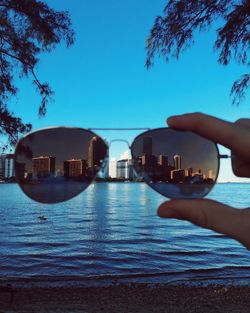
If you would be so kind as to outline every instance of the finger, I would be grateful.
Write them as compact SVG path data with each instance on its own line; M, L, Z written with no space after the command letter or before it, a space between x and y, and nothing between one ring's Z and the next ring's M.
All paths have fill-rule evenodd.
M158 216L166 218L172 218L189 221L194 224L199 226L213 230L217 232L222 233L231 237L239 241L247 247L250 248L250 238L247 227L248 227L246 222L242 220L243 218L242 210L235 209L221 203L206 199L202 199L198 200L172 200L168 202L163 203L158 209ZM250 215L249 217L248 224L250 223Z
M236 176L241 177L250 177L250 159L248 158L243 158L245 159L232 155L232 166L233 172Z
M242 119L239 119L234 123L239 125L241 126L248 127L246 128L250 129L250 119L244 118L240 118Z
M169 126L176 129L192 131L200 135L217 143L221 144L230 149L234 151L234 153L243 157L250 157L250 140L245 139L250 135L248 127L243 127L238 123L231 123L211 116L200 113L192 113L178 116L170 117L167 121Z

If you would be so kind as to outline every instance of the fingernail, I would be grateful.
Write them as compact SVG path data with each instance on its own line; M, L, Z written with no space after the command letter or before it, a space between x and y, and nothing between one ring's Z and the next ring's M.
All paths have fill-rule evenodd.
M179 115L173 115L175 116L171 116L167 118L167 123L170 127L170 125L173 121L175 119L179 117Z

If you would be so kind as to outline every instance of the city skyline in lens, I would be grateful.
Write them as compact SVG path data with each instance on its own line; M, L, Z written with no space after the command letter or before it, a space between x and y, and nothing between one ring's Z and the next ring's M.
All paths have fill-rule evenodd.
M128 178L133 180L138 178L133 173L133 165L139 177L147 180L147 177L154 181L158 181L176 183L192 183L195 181L198 183L210 183L214 182L217 176L218 168L218 157L216 145L210 141L205 139L190 132L182 132L164 128L148 131L135 138L131 147L133 156L133 160L130 159L118 160L117 164L116 175L112 178L124 179ZM60 177L66 180L73 179L77 179L89 181L102 169L102 174L104 179L109 179L109 169L105 169L104 162L108 164L109 158L108 147L104 140L90 131L75 128L54 128L32 133L26 137L18 144L16 158L16 174L18 179L28 183L36 180L38 184L40 180L54 179L58 182Z

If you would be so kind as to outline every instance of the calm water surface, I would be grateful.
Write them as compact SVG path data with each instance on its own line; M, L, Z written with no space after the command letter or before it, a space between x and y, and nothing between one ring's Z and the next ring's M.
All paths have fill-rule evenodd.
M237 242L222 235L196 227L187 222L172 220L161 219L156 216L156 208L165 199L144 184L140 183L109 184L99 183L91 186L83 193L70 201L56 205L45 205L36 203L26 197L15 184L0 184L0 281L23 281L27 279L31 281L109 281L131 281L136 280L168 282L190 280L194 281L219 279L234 282L239 280L244 283L250 282L250 253ZM230 204L239 208L250 207L250 184L217 184L210 194L210 198ZM38 216L43 216L47 219L42 221Z

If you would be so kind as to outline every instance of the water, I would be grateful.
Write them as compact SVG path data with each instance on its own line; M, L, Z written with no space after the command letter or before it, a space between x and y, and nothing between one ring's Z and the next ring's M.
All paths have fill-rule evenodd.
M15 184L0 184L0 280L4 281L29 282L80 282L84 283L88 282L141 281L174 282L179 281L224 281L250 283L250 265L249 252L237 242L225 236L199 228L187 222L174 220L160 219L156 214L156 209L165 199L142 183L99 183L91 186L83 193L70 201L56 205L44 205L36 203L26 197ZM250 184L217 184L210 194L210 198L241 208L250 206ZM41 220L39 216L44 216L47 220Z

